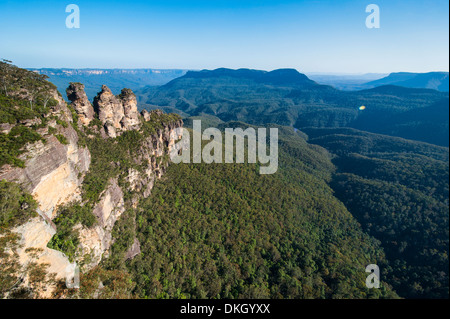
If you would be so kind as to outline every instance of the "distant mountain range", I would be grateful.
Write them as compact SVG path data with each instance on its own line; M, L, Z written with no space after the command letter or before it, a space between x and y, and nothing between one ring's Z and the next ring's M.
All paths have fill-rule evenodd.
M49 77L63 95L70 82L80 82L85 84L88 97L92 100L100 89L102 84L106 84L114 94L119 94L122 88L126 87L135 91L141 108L162 108L167 111L177 113L186 117L208 115L212 121L243 121L251 124L262 123L274 123L298 128L311 127L350 127L372 132L414 139L441 145L448 146L448 92L448 72L412 73L393 73L385 77L377 79L382 74L366 74L359 78L319 75L311 75L317 82L293 69L282 69L271 71L244 69L234 70L221 68L214 70L193 71L179 70L135 69L31 69ZM366 106L365 110L359 110L359 106ZM343 81L354 81L347 85ZM325 82L330 85L318 84ZM360 82L375 79L364 83Z
M28 69L49 76L50 81L55 84L64 97L66 89L70 82L79 82L85 84L85 90L89 99L93 99L99 91L103 84L107 85L114 94L119 94L121 89L125 87L134 91L149 86L160 86L186 74L189 70L175 69L83 69L51 68L42 68L38 69ZM399 73L383 74L373 73L357 75L347 75L312 73L307 75L301 74L300 78L311 80L324 85L329 85L340 90L353 91L373 88L384 85L393 85L416 88L424 88L433 89L445 92L449 92L449 72L413 73ZM279 69L262 76L261 81L270 81L269 77L274 76L280 81L293 84L291 76L299 77L288 72L283 75ZM209 76L215 76L221 73L225 75L227 69L216 69L212 75L206 75L205 71L198 72L200 77ZM246 76L260 77L262 71L249 70L252 75L248 74ZM236 78L243 75L243 70L228 75Z
M308 127L348 127L371 132L418 140L448 147L449 124L448 117L448 93L429 89L419 89L388 85L360 91L342 91L327 85L321 85L311 80L306 76L293 69L284 69L272 71L216 69L212 71L188 72L183 76L159 87L149 87L135 91L141 108L153 109L161 108L168 112L175 112L185 117L208 115L209 121L231 121L240 121L252 124L269 123L294 127L300 129Z
M407 87L414 88L422 88L433 89L441 91L448 92L449 90L449 72L440 72L418 73L413 73L402 72L398 73L392 73L388 76L384 78L366 83L366 86L376 87L382 85L394 85Z
M115 94L119 94L121 89L125 87L134 90L151 85L162 85L172 80L185 74L186 70L172 69L174 70L166 69L167 70L159 69L72 69L42 68L40 69L28 69L49 76L50 81L55 84L64 97L66 96L65 91L70 82L79 82L84 84L86 93L89 99L93 99L100 90L103 84L107 85Z
M388 75L384 74L372 74L348 75L308 74L309 78L321 84L330 85L338 89L351 91L374 88L383 85L393 85L414 88L421 88L434 89L439 91L448 92L449 90L449 72L410 73L408 72L400 72L398 73L392 73Z

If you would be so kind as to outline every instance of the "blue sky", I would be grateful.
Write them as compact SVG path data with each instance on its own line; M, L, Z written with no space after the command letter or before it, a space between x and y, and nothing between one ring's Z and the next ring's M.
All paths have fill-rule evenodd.
M258 0L205 0L111 1L80 1L76 0L60 1L8 1L0 0L0 57L10 59L17 65L23 67L111 68L163 68L210 69L219 67L264 69L269 70L286 67L295 68L302 72L359 73L386 73L400 71L423 72L449 70L449 0L336 0L280 1ZM68 29L65 25L66 16L65 7L71 3L77 4L80 9L80 29ZM380 7L381 28L377 29L366 29L366 6L373 3Z

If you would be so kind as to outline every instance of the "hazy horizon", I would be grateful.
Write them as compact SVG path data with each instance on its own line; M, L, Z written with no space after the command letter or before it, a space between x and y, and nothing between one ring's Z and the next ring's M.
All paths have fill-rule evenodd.
M219 67L212 69L201 68L197 69L181 68L156 68L152 67L130 68L117 68L85 67L76 68L72 67L27 67L18 65L21 67L32 70L46 69L49 70L53 69L60 70L157 70L155 71L161 70L168 71L172 70L193 71L211 70L222 69L233 69L231 70L245 69L263 71L270 72L275 70L284 69L293 69L301 73L308 75L318 75L341 76L353 76L376 75L387 75L393 73L440 73L444 72L449 73L449 70L434 70L422 72L403 71L393 72L371 72L363 73L365 72L355 73L333 72L318 72L312 71L308 72L293 68L285 67L287 68L269 69L264 69L242 68L233 68Z

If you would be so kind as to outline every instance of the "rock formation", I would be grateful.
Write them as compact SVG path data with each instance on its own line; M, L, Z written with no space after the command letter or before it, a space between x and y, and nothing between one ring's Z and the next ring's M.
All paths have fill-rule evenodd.
M144 109L141 113L145 121L150 121L153 114L159 116L163 114L163 111L159 110L160 109L154 110L153 110L149 112L148 111Z
M122 128L121 121L124 116L123 106L119 100L115 97L109 88L103 84L102 89L94 99L94 106L100 120L104 126L105 129L108 136L113 138L117 136L116 131Z
M67 96L75 110L78 115L80 123L85 126L89 125L94 118L94 111L93 107L88 99L86 94L84 90L84 85L80 83L70 83L69 87L66 90Z
M113 138L119 136L124 131L138 129L140 124L137 108L137 102L134 93L128 89L123 89L121 93L117 98L106 85L102 85L102 89L94 99L94 107L98 115L99 119L102 123L108 136Z
M121 122L123 130L130 130L139 128L140 123L139 119L139 115L137 107L137 102L135 94L129 89L123 89L119 97L122 103L124 110L124 117Z
M84 177L90 168L91 155L87 147L79 145L79 132L71 125L61 125L62 122L69 123L73 122L71 112L66 103L55 89L52 94L57 103L48 115L48 127L40 128L38 132L45 137L46 143L40 141L26 145L24 152L19 158L25 162L25 168L3 165L0 169L0 179L17 182L37 200L39 206L38 215L13 230L20 235L23 247L19 251L19 258L24 267L30 262L26 250L30 248L41 249L36 262L49 264L49 271L56 274L56 278L65 280L69 268L73 273L74 265L63 253L47 247L48 242L58 230L52 220L57 217L59 207L75 201L83 205L81 193ZM162 126L152 134L142 139L139 150L134 159L135 163L144 168L140 170L130 169L125 172L125 184L119 184L117 176L109 180L106 187L93 207L92 213L98 221L90 228L79 224L74 227L79 233L79 244L75 262L85 261L83 256L90 255L89 262L85 263L82 270L88 270L98 265L103 258L108 255L108 251L114 241L111 234L114 225L127 208L136 208L140 198L149 196L156 180L161 178L169 163L162 160L181 136L174 134L174 130L182 126L182 120L177 120ZM105 133L107 138L114 138L129 130L139 130L144 121L150 121L155 116L163 115L162 111L143 112L143 117L138 113L136 97L131 90L124 89L118 97L114 96L109 88L104 86L95 99L93 107L87 98L82 84L71 83L66 93L79 118L79 128L89 125L97 116L104 126L98 130ZM133 258L139 251L139 242L136 238L126 254L127 259ZM64 143L50 132L50 126L66 139ZM14 126L2 125L1 132L8 132ZM124 199L124 193L132 193L131 199L127 204ZM28 125L28 122L13 125Z
M150 113L146 110L144 109L141 113L141 114L145 121L149 121L150 119Z
M130 247L126 254L125 258L128 260L132 259L136 256L141 253L140 244L140 242L135 238L133 245Z

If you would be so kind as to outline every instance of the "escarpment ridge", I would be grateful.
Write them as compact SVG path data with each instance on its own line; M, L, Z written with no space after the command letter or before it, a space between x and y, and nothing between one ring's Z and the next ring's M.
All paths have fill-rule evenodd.
M1 227L0 238L12 233L18 235L18 243L9 248L10 257L18 256L18 270L12 275L19 283L9 291L3 292L5 296L25 287L29 291L31 276L25 270L31 264L41 265L46 271L49 281L40 280L43 285L29 293L35 297L51 297L58 281L73 277L75 267L80 267L82 272L92 269L108 256L108 251L115 240L112 235L113 227L126 210L136 208L140 199L149 196L154 184L164 173L168 164L167 156L175 142L173 130L183 125L180 118L157 111L138 113L135 95L131 90L125 88L119 96L114 96L107 86L103 86L92 104L88 99L82 83L71 83L66 92L71 103L67 104L55 87L42 76L4 63L2 67L11 75L8 79L8 91L1 92L2 109L8 116L2 116L1 130L2 138L19 145L2 150L0 168L0 182L18 184L24 192L31 194L36 204L36 214L24 222L16 223L10 220ZM133 238L126 258L131 258L139 252L139 242ZM42 85L40 95L30 97L34 92L32 87ZM24 134L31 136L28 140L23 141ZM24 84L17 90L17 82ZM31 83L28 88L24 83Z

